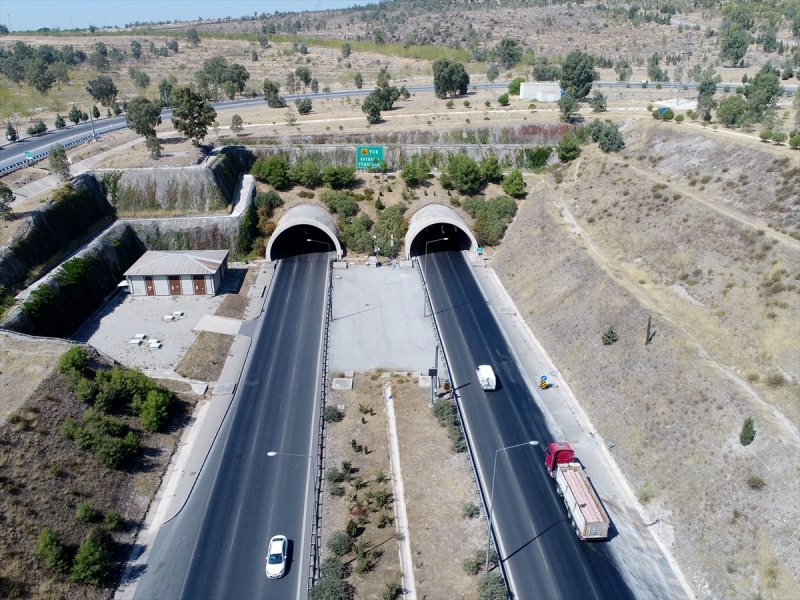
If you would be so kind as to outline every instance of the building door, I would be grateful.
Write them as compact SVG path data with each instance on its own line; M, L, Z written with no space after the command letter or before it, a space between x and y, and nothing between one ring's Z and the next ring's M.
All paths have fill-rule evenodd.
M146 291L147 296L155 296L155 288L153 278L146 276L144 279L145 283Z
M193 279L194 295L206 295L205 277L201 275L193 275Z
M170 295L181 295L182 293L180 281L180 276L168 276L169 289Z

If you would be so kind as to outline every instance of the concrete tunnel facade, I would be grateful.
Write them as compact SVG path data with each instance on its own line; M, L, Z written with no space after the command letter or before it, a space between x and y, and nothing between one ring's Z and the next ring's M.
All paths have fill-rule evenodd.
M300 204L289 209L280 220L275 231L270 238L266 251L267 260L275 260L279 256L274 256L275 244L284 233L291 229L301 227L314 228L322 232L330 240L331 248L336 254L336 260L341 260L343 253L338 236L338 229L332 216L322 207L310 204ZM309 242L318 246L320 242Z
M478 244L474 235L458 213L449 207L441 204L430 204L423 207L411 216L407 233L405 237L405 255L407 260L411 258L412 245L416 237L429 227L437 225L450 225L455 227L465 234L469 240L469 248L468 253L470 261L476 261L480 258L477 252Z

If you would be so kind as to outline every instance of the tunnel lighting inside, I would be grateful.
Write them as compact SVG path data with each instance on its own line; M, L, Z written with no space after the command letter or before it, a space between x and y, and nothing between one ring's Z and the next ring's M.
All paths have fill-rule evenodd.
M468 235L458 227L452 224L436 223L425 228L416 235L411 245L410 252L411 257L425 254L427 246L427 253L469 250L471 246L471 241Z
M310 225L296 225L288 228L281 232L271 245L271 260L276 260L293 256L330 252L335 250L335 243L325 232L318 228Z

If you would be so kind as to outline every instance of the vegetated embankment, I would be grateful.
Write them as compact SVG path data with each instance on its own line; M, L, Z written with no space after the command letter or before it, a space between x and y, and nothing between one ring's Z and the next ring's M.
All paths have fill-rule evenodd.
M0 250L0 284L10 291L24 287L27 280L61 256L99 223L110 219L113 214L112 208L104 200L97 183L91 176L80 176L70 185L66 185L58 189L40 211L33 212L16 237Z
M615 444L612 453L652 518L662 519L656 530L672 550L699 596L720 598L759 595L765 598L796 597L800 591L800 546L791 526L800 516L796 466L800 457L797 436L797 353L798 289L796 283L798 249L790 237L782 244L769 232L761 232L675 186L695 187L677 171L633 170L635 158L628 163L589 148L578 163L565 171L558 186L549 177L541 192L525 201L492 263L529 325L561 370L598 431ZM739 437L746 417L755 419L755 441L744 446ZM693 170L713 178L714 163L698 160ZM781 187L783 175L762 184L762 197ZM620 340L605 346L601 336L612 325ZM661 170L669 161L664 148L654 157Z

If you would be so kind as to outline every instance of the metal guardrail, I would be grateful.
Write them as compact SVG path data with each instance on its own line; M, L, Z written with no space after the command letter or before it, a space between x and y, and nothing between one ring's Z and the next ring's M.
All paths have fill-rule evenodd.
M326 406L328 397L327 388L327 375L329 366L330 348L330 331L332 320L332 298L333 276L332 262L329 258L327 273L328 279L325 306L325 317L323 327L322 367L321 372L321 399L318 417L319 421L317 455L317 469L314 494L314 506L311 533L310 553L311 551L308 579L309 592L318 578L320 554L319 541L320 543L319 526L323 479L324 442L325 438L325 424L323 413Z
M477 472L473 447L471 441L467 435L457 389L455 382L451 375L449 364L433 309L424 274L417 256L417 265L426 301L431 318L434 334L440 349L447 375L451 382L453 399L458 413L459 423L467 448L473 479L483 506L484 514L488 524L489 504L487 500L485 491L481 485ZM508 589L508 579L503 562L498 559L498 563L503 578ZM491 537L493 547L497 550L498 546L495 533L492 527L487 534Z
M49 149L39 152L28 159L24 159L6 167L0 168L0 177L4 176L17 170L30 166L40 161L49 156ZM96 136L88 134L81 137L62 144L61 144L64 149L69 149L92 139ZM54 142L54 144L60 142Z

